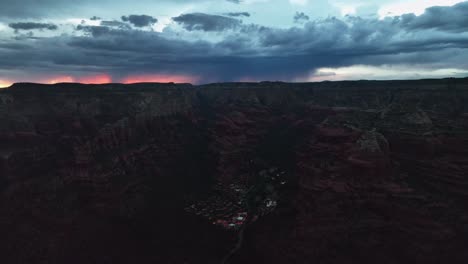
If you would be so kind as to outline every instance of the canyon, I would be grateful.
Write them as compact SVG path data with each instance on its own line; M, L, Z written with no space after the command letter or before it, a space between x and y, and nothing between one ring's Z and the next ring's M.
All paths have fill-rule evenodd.
M468 79L393 81L359 81L304 83L263 82L259 83L220 83L195 86L190 84L158 83L88 85L69 83L50 85L19 83L0 91L0 251L3 263L363 263L466 263L468 259L468 99Z

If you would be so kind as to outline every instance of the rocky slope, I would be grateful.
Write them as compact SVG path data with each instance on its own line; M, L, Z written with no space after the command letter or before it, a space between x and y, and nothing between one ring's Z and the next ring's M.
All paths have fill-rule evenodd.
M468 242L468 79L445 79L441 80L301 83L232 83L195 86L188 84L83 85L77 84L38 85L34 84L18 84L0 91L0 251L3 263L435 263L466 263Z

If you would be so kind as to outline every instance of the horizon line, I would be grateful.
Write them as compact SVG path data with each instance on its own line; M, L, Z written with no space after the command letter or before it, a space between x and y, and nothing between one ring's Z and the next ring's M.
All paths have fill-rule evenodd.
M270 80L260 81L249 81L251 82L242 81L211 82L197 84L186 82L146 82L124 83L120 82L98 83L91 83L69 82L48 83L32 82L16 82L11 84L10 86L0 87L0 89L7 89L12 88L19 85L38 85L45 86L68 85L74 85L95 86L116 85L120 85L124 86L144 84L175 85L182 85L201 86L219 84L252 84L273 83L296 84L305 84L328 83L353 82L381 82L404 81L413 81L436 80L443 80L452 79L459 80L468 79L468 75L467 77L450 77L432 78L410 79L363 79L333 80L329 80L306 82L284 81L280 81L278 80L274 81Z

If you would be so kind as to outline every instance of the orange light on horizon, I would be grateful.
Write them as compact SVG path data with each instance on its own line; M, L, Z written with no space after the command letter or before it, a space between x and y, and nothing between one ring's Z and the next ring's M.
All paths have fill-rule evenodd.
M54 79L50 79L44 82L44 83L51 84L64 83L68 83L75 82L75 79L73 77L69 76L59 76L57 77L52 78Z
M6 80L1 80L0 78L0 88L5 88L10 87L13 83L13 82Z
M54 77L50 79L46 79L45 81L41 81L41 82L49 84L66 83L71 83L76 82L86 84L99 84L112 83L112 77L106 74L97 74L99 75L94 75L81 77L75 78L77 77L67 76L60 76Z
M186 75L173 75L153 74L149 74L147 75L139 75L129 76L123 79L122 83L126 84L151 82L160 83L171 83L169 82L178 83L197 83L199 79L198 77Z
M78 82L86 84L103 84L112 83L112 77L106 74L101 74L99 75L89 76L83 77L78 79Z
M120 81L125 84L138 83L150 82L163 83L196 83L199 81L199 77L187 75L176 75L154 74L148 74L144 75L136 75L128 76ZM70 75L54 76L47 78L36 79L31 81L39 83L47 84L70 83L97 84L103 84L112 83L113 81L112 77L107 74L96 74L98 75L93 75L77 77L71 76ZM13 82L6 80L0 79L0 88L5 88L11 86Z

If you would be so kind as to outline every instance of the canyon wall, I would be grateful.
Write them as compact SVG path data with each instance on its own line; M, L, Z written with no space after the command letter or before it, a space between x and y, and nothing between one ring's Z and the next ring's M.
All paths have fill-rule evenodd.
M440 80L300 83L263 82L259 83L230 83L195 86L188 84L83 85L79 84L40 85L36 84L16 84L0 92L0 231L2 235L0 253L6 263L191 263L220 263L238 241L238 231L225 229L183 209L190 205L216 195L231 197L232 186L242 185L250 190L255 179L269 171L284 173L281 190L275 190L275 210L250 220L246 225L241 246L229 261L237 263L467 263L468 237L468 79L444 79Z

